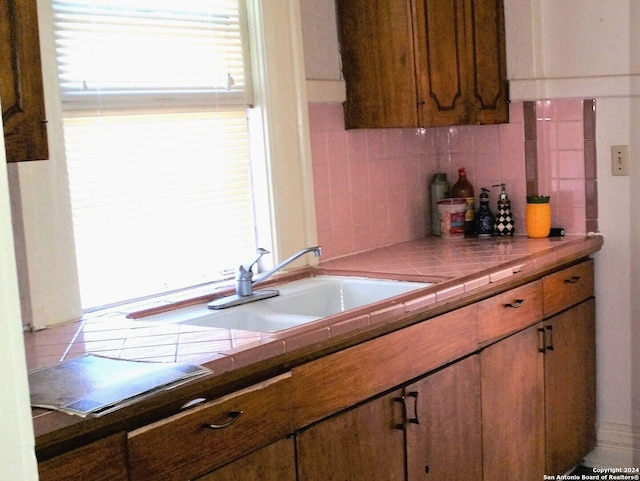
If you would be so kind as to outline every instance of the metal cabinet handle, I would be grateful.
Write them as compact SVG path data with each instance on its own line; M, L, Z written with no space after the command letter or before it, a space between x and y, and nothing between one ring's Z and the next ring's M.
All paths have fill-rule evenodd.
M526 299L516 299L514 302L510 303L505 303L504 306L506 308L519 308L524 304L525 300Z
M403 413L403 421L400 423L396 423L394 426L395 429L402 430L404 431L406 428L405 417L406 419L406 410L405 397L404 395L399 397L395 397L391 400L394 402L399 403L402 405Z
M414 399L414 413L412 418L408 418L407 421L410 423L417 424L421 424L419 423L418 414L418 394L420 394L416 391L412 391L412 392L407 393L407 397L410 397Z
M399 397L394 397L392 401L402 404L403 414L403 422L394 425L394 429L406 430L407 423L419 424L418 414L417 407L418 391L413 391ZM409 418L407 414L408 409L406 400L409 398L414 398L414 413L412 418Z
M546 343L546 350L548 351L552 351L554 350L553 337L553 327L551 324L550 326L546 326L545 328L548 332L549 336L548 337L548 343Z
M231 425L239 419L240 415L242 415L244 411L231 411L226 415L231 419L225 423L221 424L204 424L203 427L214 430L223 429Z
M580 276L576 276L578 275L574 276L570 277L572 278L566 279L565 278L564 282L570 284L575 284L580 280Z
M546 344L545 341L545 329L543 328L538 328L539 336L540 337L539 352L544 353Z

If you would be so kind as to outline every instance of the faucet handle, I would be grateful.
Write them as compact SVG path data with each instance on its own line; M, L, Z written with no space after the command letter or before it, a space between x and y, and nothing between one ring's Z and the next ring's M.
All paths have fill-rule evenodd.
M257 255L250 263L241 265L238 271L239 276L243 278L252 278L252 269L255 264L266 254L271 252L263 248L257 248Z

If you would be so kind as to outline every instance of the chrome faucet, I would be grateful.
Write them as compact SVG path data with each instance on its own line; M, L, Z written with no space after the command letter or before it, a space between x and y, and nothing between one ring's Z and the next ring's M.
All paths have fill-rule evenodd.
M258 248L256 257L250 262L239 267L236 274L236 293L213 301L208 304L209 309L222 309L255 301L272 297L279 295L279 291L275 290L264 290L254 291L253 286L264 281L283 268L306 253L312 253L317 257L321 256L322 250L320 246L314 246L303 249L280 263L267 272L261 274L257 279L253 280L253 266L258 263L262 256L269 253L267 249Z

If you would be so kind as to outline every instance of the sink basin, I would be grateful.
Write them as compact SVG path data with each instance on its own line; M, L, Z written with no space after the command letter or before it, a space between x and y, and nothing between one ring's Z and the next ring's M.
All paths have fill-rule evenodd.
M328 276L323 275L298 280L277 286L279 296L221 310L213 311L202 305L195 306L146 317L146 321L181 323L191 325L265 332L276 332L304 324L342 312L364 306L431 285L430 283L399 281L356 277Z
M429 283L409 282L380 279L334 276L318 276L292 282L279 287L280 296L266 300L264 305L276 312L297 315L313 316L319 318L325 317L376 302L421 288L429 286Z

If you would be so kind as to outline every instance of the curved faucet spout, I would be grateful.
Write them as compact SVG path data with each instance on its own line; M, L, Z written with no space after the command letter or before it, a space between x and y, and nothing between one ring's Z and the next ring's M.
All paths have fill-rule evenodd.
M276 290L263 290L253 291L253 285L262 282L278 271L282 269L295 260L305 254L311 252L317 257L321 255L322 251L321 246L314 246L303 249L282 262L267 272L263 273L255 280L253 280L253 266L259 261L261 257L269 252L265 249L260 248L257 252L257 257L250 263L241 265L238 269L236 277L236 294L217 299L208 304L209 309L222 309L276 296L280 293Z

